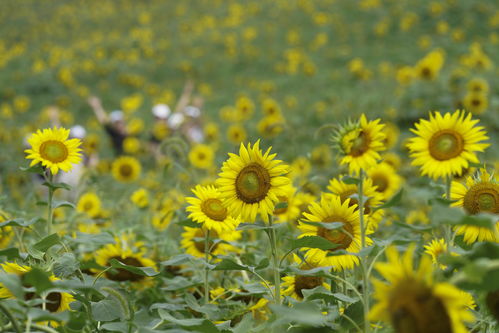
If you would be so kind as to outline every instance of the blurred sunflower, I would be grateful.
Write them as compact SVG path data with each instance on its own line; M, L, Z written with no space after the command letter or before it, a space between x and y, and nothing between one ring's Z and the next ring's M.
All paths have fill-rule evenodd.
M90 218L97 218L101 211L101 202L100 198L94 192L89 192L82 195L78 200L76 209L79 212L87 214Z
M396 248L392 246L385 251L389 262L376 263L374 268L387 280L388 284L373 278L374 292L373 297L377 302L371 309L369 316L370 320L391 323L396 332L439 333L463 333L467 332L464 322L474 322L474 317L469 309L474 307L474 303L470 303L470 295L447 283L435 283L432 276L433 272L431 261L428 256L423 256L416 271L413 267L413 253L416 246L410 246L401 258Z
M384 197L382 193L377 191L377 187L373 184L373 180L370 178L366 178L363 185L363 194L365 199L364 204L364 214L367 218L367 229L374 232L377 228L384 215L384 209L374 209L383 203ZM342 203L348 201L350 206L355 206L355 210L358 211L358 194L359 190L357 184L348 184L338 179L334 178L329 181L327 188L334 196L339 196ZM326 192L326 196L331 195Z
M58 312L62 312L70 309L69 304L75 300L70 293L52 291L45 295L43 295L46 301L45 306L46 310L53 313ZM22 280L24 274L31 271L32 267L16 264L18 263L6 262L0 265L6 273L17 275ZM15 297L3 283L0 283L0 298L14 299ZM27 292L24 296L26 301L39 297L33 292ZM50 281L58 281L59 279L52 274L48 277ZM31 286L25 285L23 287L29 287ZM42 303L37 306L42 307Z
M111 171L114 178L119 181L124 183L128 183L137 180L140 175L141 171L141 166L140 162L136 159L132 157L128 156L121 156L114 160L112 164Z
M33 160L30 165L31 166L41 163L46 168L50 169L51 173L55 175L60 170L67 172L71 170L73 164L77 164L81 162L81 141L78 139L68 139L70 130L62 128L55 128L39 130L28 138L28 142L31 146L31 148L24 151L29 155L25 158Z
M448 246L444 239L440 238L441 239L433 239L431 242L424 246L425 252L427 254L431 256L433 264L438 266L442 269L446 269L447 266L439 262L439 257L443 254L449 253L448 250ZM450 252L451 255L458 255L454 252Z
M297 300L303 300L304 296L302 291L312 289L321 286L330 291L331 286L324 281L324 278L320 277L305 275L297 275L295 276L286 276L282 277L283 282L281 288L283 289L282 294L284 296L290 296ZM301 264L299 268L302 270L309 270L315 268L314 266L306 262ZM295 254L293 255L294 261L300 263L302 260Z
M185 210L191 213L187 216L194 221L203 225L203 227L211 231L212 230L219 234L228 231L234 231L240 222L238 218L234 218L223 204L222 195L216 187L212 186L203 186L197 185L192 191L197 197L187 197L186 201L191 205Z
M373 167L366 172L367 176L372 180L372 185L377 188L375 190L382 195L379 199L386 200L390 199L400 188L402 183L402 178L396 171L392 166L387 163L383 162Z
M300 201L296 200L295 196L296 190L292 185L288 185L285 190L288 194L284 196L278 196L279 202L285 204L285 207L278 208L274 209L273 214L275 217L275 222L277 223L284 222L288 222L292 223L296 221L300 216L301 212L299 206Z
M423 175L427 175L434 179L461 173L463 169L469 167L469 162L479 163L476 152L481 152L490 145L482 142L488 139L485 131L482 126L475 126L479 120L471 120L471 113L466 113L458 110L452 114L447 112L443 117L440 112L435 112L430 114L430 120L421 119L420 122L415 124L416 129L410 129L417 137L411 138L407 145L413 158L412 165L420 166Z
M258 132L262 137L267 138L274 138L282 132L284 128L284 119L278 115L272 116L265 116L258 122L257 127Z
M126 154L128 154L132 155L136 154L140 151L141 147L141 143L139 139L135 137L129 136L124 139L123 144L123 149Z
M208 169L212 167L214 160L214 152L212 148L208 145L204 144L195 144L191 149L188 155L189 160L192 165L197 168L202 169Z
M227 130L227 137L228 141L236 145L238 145L245 141L246 141L247 135L245 128L241 125L235 124L230 126Z
M465 184L455 181L451 182L451 199L456 201L450 206L458 207L462 207L468 214L473 215L485 212L495 214L499 214L499 183L497 177L492 176L485 170L481 170L476 177L470 176L468 177ZM456 227L456 235L463 235L464 240L467 244L471 244L477 241L484 241L499 242L499 221L495 222L495 231L487 228L471 225L462 225Z
M240 147L239 155L229 153L230 158L224 162L217 183L225 204L233 215L240 215L241 220L248 222L254 222L258 213L266 223L269 217L273 212L275 204L279 201L278 195L286 196L285 188L290 182L289 178L284 176L288 171L288 167L279 160L274 160L275 154L270 154L271 147L263 154L259 147L259 140L252 147L248 143L247 149L242 143Z
M359 263L358 257L352 254L338 255L332 255L328 256L329 253L333 254L336 250L345 250L351 253L356 253L360 251L361 243L361 235L359 215L356 205L350 205L350 199L346 199L343 203L339 196L329 196L323 195L319 204L312 202L309 208L310 213L303 213L305 219L299 223L298 227L302 233L299 238L310 236L320 236L339 246L325 251L317 248L306 250L305 259L311 264L315 266L331 266L335 271L339 271L352 268ZM340 222L344 224L341 229L328 229L320 226L316 226L304 222L316 222L325 223ZM367 245L371 242L366 236Z
M148 191L144 188L137 189L139 190L134 191L130 197L130 199L137 207L142 208L146 208L149 204L149 195Z
M167 228L174 216L174 211L172 210L163 210L154 214L151 222L154 228L159 231L163 231Z
M185 249L186 253L199 258L205 258L205 230L202 228L196 228L184 227L184 231L182 234L182 238L180 243L182 248ZM210 238L208 245L210 256L218 256L230 253L238 252L238 249L232 245L225 242L238 241L241 237L241 232L239 231L226 232L219 234L214 231L210 231Z
M0 248L3 249L7 248L14 235L14 231L11 226L2 226L4 227L0 227ZM4 222L9 219L8 215L0 209L0 223Z
M349 165L350 174L358 175L361 169L367 169L375 164L381 158L378 152L386 149L384 142L386 136L383 131L384 125L380 123L380 119L373 121L368 121L363 113L358 122L350 122L336 131L333 137L333 141L342 156L340 163Z
M486 94L482 92L468 92L465 96L463 100L463 105L465 109L473 114L481 114L483 113L487 110L488 106L488 99Z

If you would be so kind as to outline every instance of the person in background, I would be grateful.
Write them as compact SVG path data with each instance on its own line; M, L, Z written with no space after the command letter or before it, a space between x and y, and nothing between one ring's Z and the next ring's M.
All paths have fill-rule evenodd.
M105 111L99 98L94 96L93 96L88 99L88 103L91 107L98 120L102 125L109 136L112 144L115 155L118 156L123 153L123 143L128 135L124 118L124 114L122 111L118 110L113 111L108 115Z
M187 106L183 109L183 113L185 116L185 120L182 127L182 131L184 135L190 143L200 143L204 141L204 135L202 117L201 118L202 113L201 110L205 100L200 96L195 96L192 100L192 104Z
M83 155L83 160L79 163L73 166L73 168L68 172L61 171L57 176L57 181L68 184L73 188L77 188L80 183L81 179L85 172L86 168L89 164L91 160L89 156ZM84 127L80 125L76 125L72 127L71 126L69 138L77 138L83 141L86 136L86 131ZM63 191L71 198L68 198L72 200L76 199L77 191Z

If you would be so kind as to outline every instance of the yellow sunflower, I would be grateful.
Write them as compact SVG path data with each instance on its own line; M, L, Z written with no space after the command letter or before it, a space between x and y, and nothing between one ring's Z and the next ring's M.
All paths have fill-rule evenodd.
M283 289L282 294L284 296L290 296L297 300L303 300L304 296L303 294L303 290L312 289L317 287L322 286L327 289L330 289L330 285L324 282L324 278L320 277L311 276L303 275L297 275L295 276L286 276L282 278L283 282L281 288Z
M59 128L53 127L55 128L39 130L28 138L28 142L31 146L31 148L24 151L29 155L25 158L32 160L30 166L40 163L51 171L54 175L58 173L59 169L67 172L71 170L73 164L77 164L81 162L81 141L78 139L68 139L70 131L69 129Z
M146 208L149 204L149 195L148 191L144 188L141 188L133 192L130 198L130 199L137 207L142 208Z
M156 268L155 262L144 255L146 250L142 242L135 242L132 237L128 235L125 235L120 238L115 238L116 244L108 244L95 252L95 259L98 264L104 267L110 267L110 259L115 259L124 264L129 266L140 267L149 267ZM153 278L137 274L121 268L112 268L104 273L106 278L113 281L122 282L128 281L141 288L149 286L153 283Z
M76 207L78 212L84 213L88 215L89 217L94 218L98 217L101 211L101 202L100 198L94 192L89 192L82 195L79 199Z
M440 263L439 261L439 257L443 254L449 253L454 256L457 256L458 254L454 252L448 252L448 246L444 239L440 238L441 239L433 239L431 242L424 246L425 252L427 254L431 256L433 264L437 265L442 269L446 269L447 266Z
M387 163L383 162L373 167L366 172L367 175L372 181L373 186L376 187L376 192L381 193L381 200L387 200L391 198L400 188L402 183L402 177L398 175L396 171L392 166Z
M242 125L235 124L230 126L227 130L227 135L228 141L236 145L238 145L245 141L247 137L247 133L245 129Z
M14 235L14 232L11 226L3 226L5 227L0 227L0 249L4 249L8 246ZM0 223L4 222L9 219L8 215L1 210L0 211Z
M479 163L476 152L481 152L490 145L482 142L488 139L485 131L482 126L475 126L479 120L471 120L471 113L466 113L458 110L452 114L447 112L444 116L439 112L430 113L430 120L421 119L420 122L415 124L416 129L410 129L417 137L411 138L407 145L413 158L412 165L421 166L421 171L423 175L427 175L434 179L436 179L461 173L463 169L469 167L469 162Z
M234 215L240 215L241 220L248 222L254 222L258 213L264 221L268 222L269 215L273 213L275 204L279 202L278 195L286 196L285 186L290 183L289 177L284 176L288 171L288 167L279 160L274 160L275 154L270 154L271 147L263 154L259 147L259 140L252 147L248 143L247 149L242 143L240 147L239 155L229 153L230 158L223 163L222 170L217 180L217 184L221 193L221 197L225 199L224 203Z
M482 170L476 177L468 177L465 184L455 181L451 182L451 199L456 201L451 206L458 207L462 207L468 214L473 215L483 212L495 214L499 214L499 182L497 178L492 176L486 170ZM499 221L495 222L495 231L487 228L471 225L463 225L456 227L456 234L463 235L465 243L471 244L477 241L484 241L499 242Z
M215 186L203 186L197 185L192 191L197 197L187 197L186 200L190 205L186 210L191 213L187 216L194 221L203 225L203 227L211 231L212 230L219 234L228 231L234 231L240 222L238 218L234 218L223 204L223 200L221 194Z
M483 113L487 110L488 106L488 99L487 94L486 94L482 92L468 92L465 96L463 100L463 104L464 108L473 114L481 114Z
M154 214L151 222L154 228L159 231L163 231L167 228L174 216L174 210L164 209Z
M209 235L210 239L208 245L210 252L210 257L224 255L231 253L238 252L238 249L234 246L225 242L230 242L236 241L241 238L241 232L239 231L226 232L219 234L211 230ZM182 234L181 247L185 249L186 253L199 258L205 258L205 232L207 231L202 228L196 228L184 227L184 231ZM226 241L224 242L216 242L217 240Z
M300 222L298 227L302 233L299 237L312 236L320 236L339 246L325 251L320 249L307 249L305 256L306 261L315 266L331 266L334 270L338 271L352 268L359 263L359 258L353 254L333 255L336 250L345 250L351 253L356 253L360 251L361 245L361 235L359 215L356 205L350 205L350 198L342 202L339 196L329 196L323 195L319 204L313 202L309 208L310 213L304 213L305 218L303 222L320 222L324 223L333 222L339 222L343 223L343 228L330 230L326 228L316 226L306 223ZM371 243L370 239L366 237L366 243Z
M279 203L285 203L286 207L274 209L273 214L276 218L275 221L276 223L285 222L295 222L300 216L301 212L299 207L300 201L295 197L296 189L292 185L288 185L286 188L287 195L283 196L278 196Z
M437 283L433 281L433 272L431 260L428 256L423 256L416 271L413 267L413 254L415 246L411 246L401 258L396 248L392 246L386 250L388 262L382 262L375 264L376 270L386 279L388 283L373 278L374 292L373 296L377 303L370 309L369 320L391 323L396 332L437 333L463 333L467 332L464 322L474 322L474 317L469 309L474 307L474 303L470 301L470 295L447 283Z
M333 140L340 152L342 156L340 163L348 165L350 174L358 175L361 169L367 169L374 165L381 158L379 152L386 149L384 141L386 136L383 131L384 125L380 123L380 119L373 121L368 121L363 113L358 122L350 123L340 128L335 134Z
M212 148L208 145L204 144L195 144L191 149L188 155L189 160L192 165L197 168L202 169L208 169L213 166L214 156L214 152Z
M136 159L132 157L128 156L122 156L113 161L112 166L112 174L115 179L121 182L126 183L132 182L138 179L140 175L141 171L141 166L140 162Z
M367 229L374 232L377 228L385 213L383 209L379 209L375 210L376 207L382 204L384 198L383 194L377 191L377 187L373 185L373 180L370 178L366 178L363 185L363 194L365 198L364 207L364 214L367 218ZM335 178L331 179L327 188L333 195L340 197L342 203L349 199L349 206L355 206L356 212L358 209L358 185L354 184L348 184L338 179Z
M73 297L70 293L52 291L47 294L43 295L46 301L45 307L48 311L53 313L65 311L70 309L69 304L74 301ZM17 264L18 263L7 262L0 264L0 265L6 273L16 275L20 278L32 269L31 267ZM11 293L7 287L0 283L0 298L5 298L12 299L16 297ZM25 295L25 300L30 300L38 296L32 292L27 292ZM58 281L59 279L52 274L48 277L50 281ZM43 306L40 303L39 307Z

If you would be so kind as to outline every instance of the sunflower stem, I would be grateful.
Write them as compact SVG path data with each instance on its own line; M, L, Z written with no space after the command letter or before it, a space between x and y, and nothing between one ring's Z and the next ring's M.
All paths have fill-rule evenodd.
M444 235L446 243L448 247L451 247L453 242L452 235L452 230L450 225L446 224L445 226L444 224ZM452 175L448 175L446 178L446 182L445 187L446 190L445 197L447 200L451 200L451 187L452 179L453 179Z
M0 303L0 310L9 320L15 332L20 333L21 333L21 330L19 325L15 318L12 314L8 309L7 307Z
M50 183L48 187L48 208L47 229L47 236L51 234L52 230L53 218L53 206L52 201L53 203L53 197L55 189L52 185L53 179L53 175L49 170L49 183Z
M364 194L363 196L364 178L365 174L363 169L361 169L359 176L358 195L360 228L361 230L361 253L360 264L362 272L362 276L363 280L362 287L363 307L364 311L364 332L370 332L370 326L368 318L369 308L369 284L366 266L367 262L367 257L364 252L366 245L366 232L367 226L364 220Z
M204 298L205 304L209 304L209 280L208 282L209 269L208 264L209 266L209 230L205 230L205 260L204 289Z
M275 303L279 305L281 304L280 289L280 282L279 263L279 259L277 253L277 246L275 228L273 228L273 217L269 214L269 236L271 245L272 257L273 261L274 285L275 289L274 294L274 299Z

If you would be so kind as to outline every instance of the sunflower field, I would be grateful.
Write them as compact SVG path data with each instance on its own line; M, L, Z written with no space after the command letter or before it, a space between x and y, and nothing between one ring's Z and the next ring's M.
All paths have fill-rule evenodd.
M499 3L494 0L99 0L2 0L0 8L0 332L123 333L369 332L428 333L499 332Z

